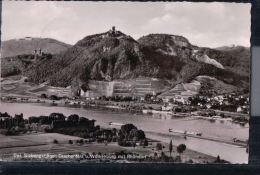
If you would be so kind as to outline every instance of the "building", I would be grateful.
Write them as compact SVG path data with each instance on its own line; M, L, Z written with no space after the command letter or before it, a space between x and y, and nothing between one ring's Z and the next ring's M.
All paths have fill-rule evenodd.
M34 54L34 58L37 59L39 57L43 56L44 54L41 49L40 47L38 50L36 48L33 53Z
M34 39L31 37L26 37L25 36L24 40L30 41Z
M104 81L89 80L88 84L89 89L87 91L81 90L80 93L81 97L91 98L102 97L104 96L109 97L114 96L127 97L131 97L138 98L145 97L146 94L154 95L160 90L164 88L164 83L160 80L149 78L135 78L137 79L129 80L124 80Z
M162 107L162 111L169 111L173 109L173 104L169 103L165 103Z
M112 28L112 33L115 34L116 30L114 25Z
M240 107L238 107L237 110L237 112L242 112L244 110Z

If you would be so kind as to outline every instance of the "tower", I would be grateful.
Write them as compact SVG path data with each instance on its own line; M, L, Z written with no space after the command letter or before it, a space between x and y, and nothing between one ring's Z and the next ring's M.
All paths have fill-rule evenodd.
M112 34L114 35L116 32L115 26L112 26Z

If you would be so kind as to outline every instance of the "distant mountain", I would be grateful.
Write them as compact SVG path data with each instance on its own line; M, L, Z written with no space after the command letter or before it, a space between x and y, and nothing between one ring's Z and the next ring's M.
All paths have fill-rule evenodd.
M233 45L235 44L228 46L217 47L214 49L222 51L228 51L238 49L245 48L243 49L251 50L249 49L251 48L238 45Z
M3 60L3 65L12 65L12 73L5 74L9 69L3 72L1 76L21 73L27 76L29 80L36 83L49 82L50 85L64 87L71 86L76 89L83 85L87 85L89 80L111 81L114 80L127 80L142 77L156 78L166 81L171 84L170 89L176 85L182 83L188 83L200 76L208 76L216 79L227 85L221 87L236 87L239 89L249 89L249 67L250 53L247 48L243 48L227 50L221 50L199 47L192 45L185 37L165 34L151 34L136 40L129 36L119 31L110 30L104 33L88 36L79 41L73 46L69 48L65 51L55 55L46 55L36 59L28 55L22 55L8 58ZM219 88L220 86L211 86Z
M8 57L25 54L31 54L35 51L34 50L41 48L42 51L46 53L57 54L71 47L71 45L58 41L54 39L48 38L40 38L24 37L26 38L8 40L6 41L2 41L1 45L1 57Z

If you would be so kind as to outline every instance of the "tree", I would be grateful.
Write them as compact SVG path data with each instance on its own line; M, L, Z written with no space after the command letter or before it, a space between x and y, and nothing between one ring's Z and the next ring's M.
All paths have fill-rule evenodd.
M137 134L137 129L132 129L129 134L129 139L131 139L136 138Z
M175 107L175 112L177 113L182 112L182 109L177 107L176 109Z
M144 146L148 146L148 141L149 140L145 139L144 144Z
M21 122L22 124L24 120L23 117L23 113L19 114L21 115L15 114L14 119L16 123L16 126L20 125Z
M147 101L151 101L152 94L145 94L144 100Z
M132 142L132 145L135 149L136 145L136 142Z
M137 130L137 134L136 132L137 135L136 136L138 140L144 140L146 137L144 131L140 130Z
M216 161L216 162L220 162L221 160L219 155L218 154Z
M50 98L52 100L60 100L60 98L59 97L55 95L51 95Z
M88 84L85 83L80 86L83 91L85 92L90 89L89 88Z
M80 87L79 83L80 85L79 80L77 77L75 79L74 77L71 83L71 91L73 96L75 97L79 97L80 95Z
M83 139L80 139L79 142L79 144L83 144L84 143Z
M180 154L184 152L186 149L186 145L184 144L180 144L177 148L177 152Z
M53 142L54 144L58 144L58 140L54 139Z
M48 116L39 116L40 120L40 122L39 120L40 124L51 124L51 121L50 121Z
M67 117L69 118L66 120L70 121L77 122L79 121L79 116L77 114L73 114Z
M88 119L84 117L80 117L79 120L80 123L87 123L89 120Z
M144 131L135 129L132 129L129 134L130 139L137 138L135 139L139 141L140 140L144 140L146 137Z
M168 162L169 160L169 159L165 154L164 152L161 152L161 160L164 162Z
M220 114L221 118L225 118L225 115L222 113Z
M40 119L39 117L35 117L31 116L33 117L29 117L28 122L29 120L29 124L35 123L39 123Z
M62 113L51 113L49 116L49 117L53 122L54 120L57 121L57 120L60 121L65 121L65 117L66 118Z
M169 145L170 157L173 149L173 147L172 140L171 140Z
M40 98L46 98L44 99L48 98L47 94L44 93L40 95Z
M69 144L73 144L73 141L71 140L68 141Z
M161 143L157 143L156 148L158 150L162 150L162 144Z
M132 129L136 129L137 131L137 128L132 124L126 124L121 126L121 130L124 135L128 135Z
M154 153L154 157L157 157L158 155L155 151Z

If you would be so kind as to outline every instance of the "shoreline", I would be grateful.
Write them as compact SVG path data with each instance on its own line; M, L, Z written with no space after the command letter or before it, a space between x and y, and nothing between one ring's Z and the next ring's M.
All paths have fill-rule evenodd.
M79 107L82 105L75 105L77 106L71 105L59 105L57 106L67 107L65 108L69 107L76 108L74 107ZM116 110L109 110L112 112L120 113L120 111ZM40 103L32 103L35 104L42 106L42 104ZM91 108L94 109L100 109L98 110L97 111L100 111L101 108ZM47 103L43 103L46 104L48 106L49 106L51 105ZM148 132L144 130L146 134ZM159 134L161 133L157 133L155 134ZM96 111L97 110L94 110L92 111ZM202 153L200 154L205 154L203 153Z
M45 104L53 106L72 107L82 107L88 109L101 109L106 110L123 112L127 112L135 114L141 114L148 115L157 114L164 115L162 114L178 117L190 117L208 120L220 120L218 121L225 120L229 120L235 123L243 125L250 124L247 122L243 122L235 121L236 118L243 117L248 120L249 120L249 115L247 114L238 113L226 111L214 110L217 114L219 116L208 117L202 116L195 114L196 112L200 112L200 110L197 111L192 113L177 113L170 111L164 111L156 109L148 109L144 108L140 109L132 109L136 106L143 106L147 105L148 106L154 105L161 106L157 104L142 103L140 102L134 103L136 102L120 102L104 101L100 100L94 101L88 101L88 103L87 104L84 100L80 100L76 101L72 104L68 103L67 101L62 99L60 100L52 100L48 99L36 98L28 97L28 100L13 100L15 99L8 100L9 96L8 97L4 96L5 97L1 96L1 98L0 102L11 103L26 103ZM221 114L228 114L231 116L223 118L219 117L220 113ZM118 106L119 104L123 105L127 104L131 106L129 107L124 107ZM21 99L22 97L18 95L18 96L13 98L17 98ZM135 104L135 106L132 105ZM101 103L106 103L104 104Z
M61 102L54 105L51 103L31 102L16 102L18 101L12 102L5 102L4 100L4 103L25 103L34 104L42 106L55 106L69 108L82 108L88 110L90 110L94 112L107 111L114 113L119 114L122 112L124 112L135 115L146 115L150 116L150 114L143 113L139 112L135 112L127 110L124 110L116 108L112 108L104 106L94 105L95 106L87 105L89 106L78 104L71 105L69 104L65 104ZM208 137L193 135L189 134L169 133L168 134L164 133L157 133L150 131L146 131L144 132L151 133L161 135L171 135L178 136L178 135L195 138L198 139L202 139L217 142L229 144L239 146L246 147L247 145L247 143L243 142L235 142L231 140L222 140L218 138ZM178 115L176 114L171 116L178 118L191 118L204 120L208 120L210 119L200 116L195 116L181 115L182 114ZM239 123L231 121L232 122L236 124L240 124ZM215 118L215 120L219 120L219 118ZM3 101L1 100L0 100L1 103Z

